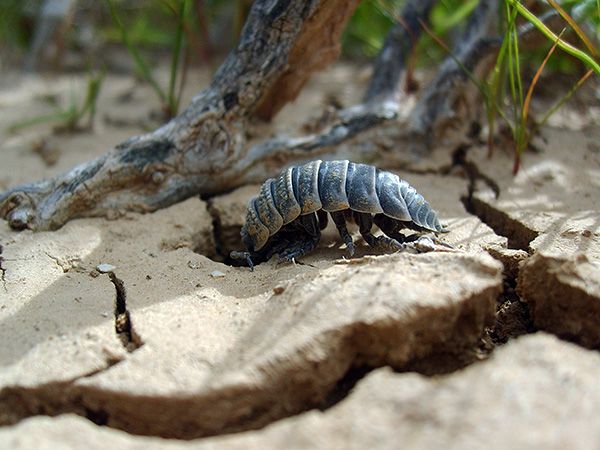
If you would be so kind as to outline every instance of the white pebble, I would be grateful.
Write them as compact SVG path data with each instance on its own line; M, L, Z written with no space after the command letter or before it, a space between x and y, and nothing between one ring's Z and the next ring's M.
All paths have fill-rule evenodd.
M226 276L226 274L222 272L216 270L212 272L211 273L210 275L214 278L221 278Z
M100 264L95 268L101 273L105 273L113 271L116 267L112 265L108 264Z

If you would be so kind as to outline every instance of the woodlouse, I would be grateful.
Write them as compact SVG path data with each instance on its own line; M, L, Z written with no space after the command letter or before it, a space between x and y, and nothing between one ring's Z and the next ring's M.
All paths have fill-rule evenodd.
M398 250L403 248L403 242L414 240L419 235L406 236L399 232L404 228L420 231L443 232L444 228L430 205L414 188L394 174L369 165L353 163L346 160L334 161L315 160L301 166L287 168L279 177L269 179L261 186L260 195L251 199L246 208L246 222L240 232L247 252L232 252L230 256L234 259L244 261L252 268L254 264L266 261L275 253L279 253L280 262L289 261L310 251L315 248L327 223L327 212L331 217L350 254L354 255L354 244L346 226L345 210L350 210L362 236L369 245L375 247L385 247ZM386 235L376 237L370 232L374 222Z

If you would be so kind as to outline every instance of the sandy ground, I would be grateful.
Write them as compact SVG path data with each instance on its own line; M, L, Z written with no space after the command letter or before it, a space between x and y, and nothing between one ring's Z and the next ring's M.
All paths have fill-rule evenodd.
M507 448L540 443L558 448L584 435L580 443L600 446L596 409L600 402L597 352L586 349L600 347L600 123L600 109L592 86L586 99L556 114L535 143L541 152L525 154L520 174L512 177L512 156L501 149L489 159L483 146L472 151L468 157L501 188L499 198L481 181L471 202L464 201L468 183L463 171L397 172L429 200L451 232L441 238L453 247L423 254L374 252L357 237L357 255L351 260L330 225L318 249L293 264L263 263L253 272L224 264L222 255L240 246L237 236L247 200L259 191L255 185L206 201L195 198L152 214L73 220L55 232L11 231L5 221L0 224L2 284L0 291L0 442L3 448L106 448L229 447L363 448L368 445L385 448L402 438L413 448L458 447L509 435ZM72 93L83 95L85 80L81 76L6 77L0 87L0 189L47 178L106 152L112 146L153 126L148 114L159 107L152 91L127 77L108 75L104 82L92 133L56 134L49 122L9 133L5 127L53 111L49 97L66 106ZM348 106L361 97L360 68L339 65L309 83L301 100L283 110L274 129L284 129L309 116L317 117L329 96ZM190 75L182 104L208 82L208 73ZM450 157L434 153L428 166L442 168ZM493 410L493 427L475 418ZM539 389L529 383L534 372L540 381ZM561 420L561 407L570 414L570 421ZM550 426L551 436L537 432Z

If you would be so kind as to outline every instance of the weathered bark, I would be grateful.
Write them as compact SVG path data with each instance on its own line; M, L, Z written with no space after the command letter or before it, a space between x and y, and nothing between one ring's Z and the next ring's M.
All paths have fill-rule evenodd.
M274 117L284 105L295 99L314 71L323 70L336 60L341 52L340 39L346 24L360 0L347 0L336 8L326 2L322 2L317 6L318 10L307 19L303 26L303 30L290 51L287 66L270 89L261 99L254 113L263 119L269 120Z
M217 72L208 88L196 97L182 114L154 132L125 141L104 155L51 179L12 188L0 195L0 215L8 220L11 227L44 230L57 228L72 218L116 214L126 210L149 211L168 206L194 195L210 196L252 182L260 182L278 172L282 166L311 159L319 153L331 158L336 155L372 163L385 149L394 148L392 158L397 165L409 162L427 153L431 142L427 137L437 133L435 119L453 108L452 100L464 95L466 76L449 63L443 63L437 78L446 81L434 88L434 102L426 94L411 113L403 108L403 98L398 88L404 69L405 35L396 27L376 62L373 80L363 103L340 111L316 133L297 137L276 137L251 147L247 142L245 131L250 117L257 114L269 117L298 92L313 71L321 68L321 61L329 62L336 51L336 41L358 0L257 0L252 8L239 43ZM484 0L474 13L476 20L471 20L459 41L457 56L462 59L465 66L475 68L486 53L494 50L494 40L484 38L491 28L489 11L497 8L497 0ZM425 20L432 2L409 0L402 14L413 38L419 33L418 20ZM282 90L289 92L289 96L278 99ZM307 51L312 42L318 47ZM471 118L460 118L468 124Z

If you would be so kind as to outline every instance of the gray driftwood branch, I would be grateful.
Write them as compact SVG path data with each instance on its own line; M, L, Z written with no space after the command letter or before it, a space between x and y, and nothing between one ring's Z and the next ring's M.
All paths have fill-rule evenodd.
M387 151L397 165L406 164L427 153L432 143L431 136L441 136L451 117L467 129L470 117L456 117L455 104L466 95L467 78L451 58L442 65L436 78L411 109L401 86L405 70L406 53L421 31L420 21L425 21L433 1L408 0L401 13L403 24L394 27L374 65L374 72L363 103L336 112L313 133L275 137L251 146L245 133L253 116L269 119L298 94L312 73L329 65L339 55L339 40L345 25L359 0L257 0L252 8L239 43L217 72L209 86L192 100L184 112L156 131L124 141L102 156L80 165L54 178L15 187L0 194L0 214L15 229L55 230L74 217L100 216L127 211L149 211L168 206L194 195L210 196L248 183L259 182L279 172L283 166L312 159L317 155L328 157L340 156L366 162L375 162ZM497 46L488 36L496 20L497 0L483 0L459 38L456 53L464 66L475 69Z

